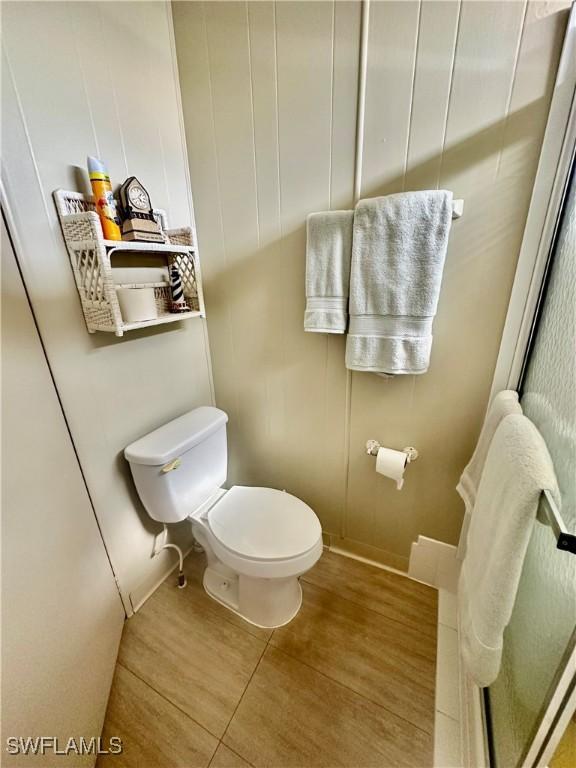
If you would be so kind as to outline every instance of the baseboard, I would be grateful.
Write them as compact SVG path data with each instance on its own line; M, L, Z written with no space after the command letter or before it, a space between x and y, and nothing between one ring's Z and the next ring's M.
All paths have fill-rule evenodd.
M406 577L408 569L408 558L383 550L376 547L332 534L323 534L324 545L331 551L379 567L398 572Z
M434 587L456 593L459 573L461 563L457 556L458 547L424 536L419 536L417 542L412 544L408 570L408 574L413 578Z

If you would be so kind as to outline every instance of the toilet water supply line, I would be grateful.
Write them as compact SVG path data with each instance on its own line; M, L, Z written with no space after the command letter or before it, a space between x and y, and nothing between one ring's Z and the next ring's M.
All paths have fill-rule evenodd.
M176 551L178 555L179 561L178 586L181 589L186 587L187 583L183 568L183 554L180 547L170 542L166 543L168 529L166 523L163 526L163 539L164 543L160 546L155 545L153 552L153 557L157 556L162 551L166 549L172 549Z

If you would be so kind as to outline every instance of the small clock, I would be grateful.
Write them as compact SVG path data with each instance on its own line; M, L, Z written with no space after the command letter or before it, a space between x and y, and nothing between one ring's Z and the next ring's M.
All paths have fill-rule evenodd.
M136 177L131 176L121 186L119 190L119 205L122 222L122 239L128 241L161 242L166 241L154 216L152 207L148 193Z
M138 209L145 210L150 207L150 200L147 192L137 183L135 183L129 187L129 198L131 203Z

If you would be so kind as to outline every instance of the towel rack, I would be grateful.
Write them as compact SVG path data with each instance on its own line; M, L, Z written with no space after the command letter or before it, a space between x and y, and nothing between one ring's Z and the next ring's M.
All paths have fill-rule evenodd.
M460 218L463 214L464 204L464 199L456 199L452 201L452 219L456 219Z
M550 491L544 489L541 496L541 505L547 517L557 542L557 548L566 551L576 554L576 534L572 534L567 530L563 520Z

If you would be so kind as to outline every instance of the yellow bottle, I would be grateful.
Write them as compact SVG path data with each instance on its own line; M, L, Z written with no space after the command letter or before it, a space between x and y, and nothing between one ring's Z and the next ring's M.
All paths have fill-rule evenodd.
M116 203L112 191L111 182L104 164L98 159L89 155L87 161L90 180L97 212L100 218L103 231L104 239L111 240L121 240L121 235L120 224L116 208Z

